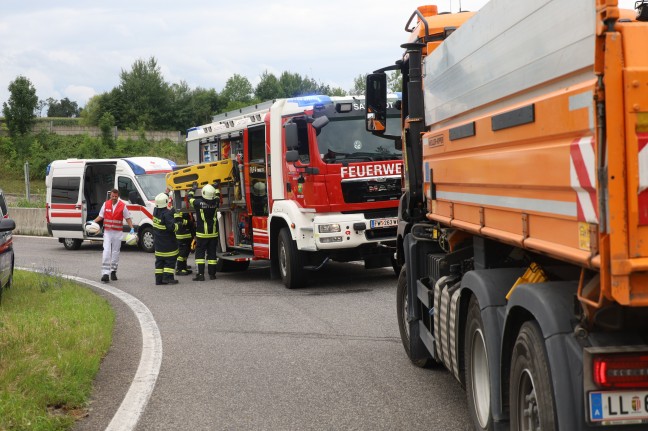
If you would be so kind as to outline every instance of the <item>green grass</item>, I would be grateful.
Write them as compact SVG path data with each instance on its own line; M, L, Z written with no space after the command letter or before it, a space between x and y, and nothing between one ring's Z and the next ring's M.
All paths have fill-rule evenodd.
M16 194L25 197L26 189L24 178L18 176L5 173L0 173L0 188L5 192L3 193ZM46 192L45 180L31 180L30 185L30 195L39 195L44 196Z
M77 419L86 415L93 382L101 361L111 344L114 321L114 313L108 302L87 288L57 276L54 270L48 269L46 275L20 271L15 271L13 288L3 291L0 309L0 430L69 430Z

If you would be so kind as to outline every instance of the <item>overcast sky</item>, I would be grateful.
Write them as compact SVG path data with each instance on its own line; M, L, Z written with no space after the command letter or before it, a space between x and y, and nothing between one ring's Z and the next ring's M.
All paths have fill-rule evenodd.
M247 77L255 86L264 70L277 74L287 71L310 77L319 82L348 90L353 87L353 78L392 63L403 55L399 44L406 41L405 24L415 8L426 2L419 0L326 0L322 1L268 0L188 0L184 1L152 0L118 0L104 1L82 0L2 0L0 19L0 105L8 99L8 84L20 75L26 76L36 88L39 99L53 98L59 100L66 97L82 106L94 95L108 91L119 85L120 70L129 70L136 59L156 58L166 81L172 83L186 81L190 87L214 88L220 92L228 78L237 73ZM460 0L437 0L440 11L458 11ZM461 0L462 10L478 10L487 0ZM635 0L619 0L622 7L633 7Z

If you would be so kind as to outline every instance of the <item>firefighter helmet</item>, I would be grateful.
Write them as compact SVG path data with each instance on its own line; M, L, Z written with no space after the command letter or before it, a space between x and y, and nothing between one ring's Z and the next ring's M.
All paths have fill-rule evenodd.
M128 233L125 238L125 243L128 245L136 245L138 241L138 237L136 233Z
M211 185L208 184L202 188L202 197L208 200L213 200L216 196L218 193L217 189L216 189Z
M168 203L168 196L164 193L159 193L155 198L155 204L157 208L166 208Z
M85 226L86 233L90 236L94 236L98 234L101 230L101 229L100 225L93 221L88 221Z

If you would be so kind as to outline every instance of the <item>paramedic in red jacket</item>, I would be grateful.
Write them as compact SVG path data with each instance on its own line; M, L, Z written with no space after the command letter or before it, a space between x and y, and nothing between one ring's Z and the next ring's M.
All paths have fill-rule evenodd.
M94 221L98 223L103 219L103 240L102 273L101 282L109 282L109 275L111 280L117 280L116 272L117 272L120 251L123 232L123 221L125 219L130 228L130 233L134 233L134 228L132 223L131 216L126 206L125 202L119 199L119 193L118 189L112 189L110 193L110 199L103 204L99 214Z

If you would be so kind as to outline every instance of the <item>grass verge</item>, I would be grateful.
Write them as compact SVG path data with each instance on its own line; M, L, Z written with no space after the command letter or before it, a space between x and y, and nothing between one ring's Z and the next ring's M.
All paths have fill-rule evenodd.
M111 343L115 315L108 302L87 288L59 277L52 270L46 275L20 271L15 271L13 287L4 292L0 309L0 430L26 429L35 430L65 430L70 428L77 419L86 415L94 377Z

